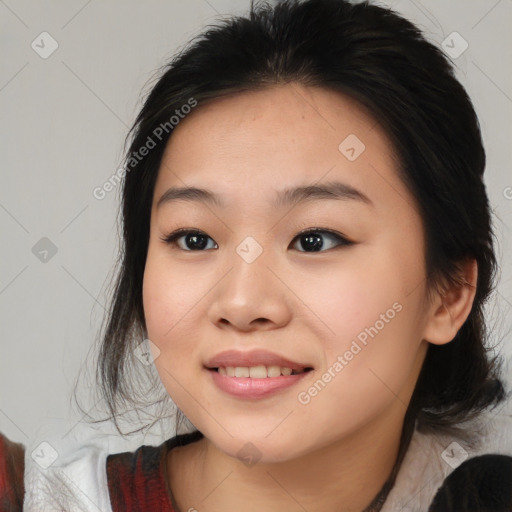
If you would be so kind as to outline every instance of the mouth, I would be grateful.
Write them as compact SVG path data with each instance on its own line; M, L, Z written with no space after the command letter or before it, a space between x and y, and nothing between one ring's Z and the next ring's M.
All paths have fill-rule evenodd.
M211 381L220 391L240 400L261 400L272 396L294 386L304 379L313 371L313 367L307 366L294 368L272 364L267 365L261 364L251 366L224 366L204 367L211 376Z
M302 374L313 370L313 367L306 367L297 369L293 369L289 367L276 365L259 365L250 367L244 366L223 366L208 368L207 369L213 372L217 372L221 375L229 377L263 379Z
M206 369L224 376L231 377L261 379L283 377L294 375L299 375L314 370L313 365L294 361L284 356L260 348L256 349L243 351L239 350L228 350L220 353L211 358L203 364Z
M313 365L294 361L282 355L259 348L251 350L227 350L216 355L204 363L204 367L211 376L212 382L219 390L238 399L260 400L284 391L296 385L308 376L314 369Z

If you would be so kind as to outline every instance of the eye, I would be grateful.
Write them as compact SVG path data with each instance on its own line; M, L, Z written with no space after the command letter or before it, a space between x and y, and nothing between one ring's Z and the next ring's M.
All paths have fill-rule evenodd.
M297 249L301 252L317 252L333 248L337 246L348 246L354 244L340 234L329 230L317 228L309 229L300 233L294 238L292 242L300 242L301 247L306 250ZM208 239L214 241L208 235L198 230L182 228L160 239L168 244L176 246L180 249L185 251L194 252L202 251L208 249L217 249L219 245L214 242L214 247L208 247ZM324 237L331 240L326 245L324 242Z
M327 238L335 242L335 247L336 245L347 246L354 244L341 235L332 231L318 228L319 229L311 229L302 232L294 238L294 242L296 239L305 250L300 252L318 252L325 248L323 239L327 234ZM327 249L333 248L331 242L331 247L327 242Z
M203 251L207 245L207 239L213 240L209 236L202 232L197 230L184 229L180 229L161 239L166 243L170 245L177 245L179 249L187 251ZM184 239L183 244L179 243L180 239ZM214 248L218 248L216 242Z

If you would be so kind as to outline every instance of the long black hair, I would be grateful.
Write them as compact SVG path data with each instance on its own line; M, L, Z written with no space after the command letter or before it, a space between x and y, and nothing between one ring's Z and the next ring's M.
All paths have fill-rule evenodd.
M162 69L128 135L121 203L122 245L110 307L102 329L97 374L101 390L115 422L123 406L140 408L141 395L132 384L138 366L133 350L147 336L142 298L142 284L149 239L150 217L155 183L165 146L180 118L206 102L222 96L288 83L325 87L348 95L373 115L387 133L399 158L399 175L418 203L426 235L426 263L428 291L439 290L448 284L461 284L460 263L473 257L479 266L476 293L470 314L453 340L442 346L430 345L405 418L405 429L450 428L505 398L505 391L499 378L500 358L491 355L482 308L494 286L496 268L490 210L483 178L486 160L477 115L465 90L456 78L450 61L437 46L427 41L415 26L389 8L343 0L284 0L273 6L266 2L252 3L247 17L234 17L208 27ZM152 147L141 156L141 147Z

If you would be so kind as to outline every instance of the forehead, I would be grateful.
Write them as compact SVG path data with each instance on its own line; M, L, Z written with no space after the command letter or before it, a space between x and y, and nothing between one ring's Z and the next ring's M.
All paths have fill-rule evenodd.
M350 98L337 92L318 87L307 87L296 84L287 84L215 99L200 105L177 126L169 140L163 156L155 190L156 201L168 187L194 186L209 189L230 198L274 201L275 192L294 186L312 185L329 181L340 181L376 199L408 194L397 173L397 163L391 143L385 133L367 111Z

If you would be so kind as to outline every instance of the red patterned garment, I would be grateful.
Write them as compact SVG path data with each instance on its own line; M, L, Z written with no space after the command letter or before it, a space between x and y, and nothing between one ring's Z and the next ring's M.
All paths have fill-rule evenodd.
M24 493L24 445L9 441L5 436L0 433L0 512L22 512Z
M177 446L182 446L200 439L204 436L198 431L190 433L178 435L166 441L159 446L141 446L134 452L126 452L109 455L107 459L107 480L111 504L113 512L144 512L148 511L163 512L176 512L176 507L173 502L167 481L166 460L168 451Z

